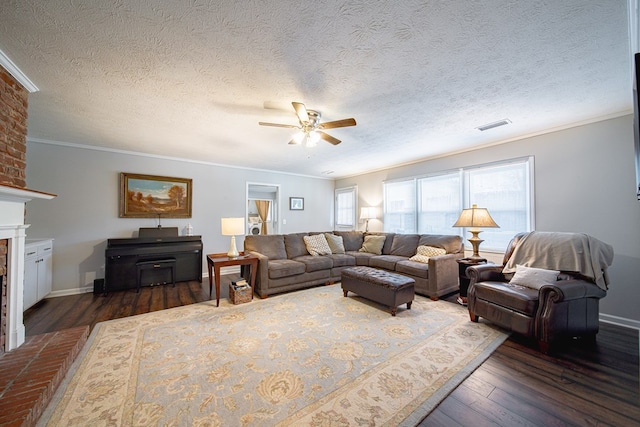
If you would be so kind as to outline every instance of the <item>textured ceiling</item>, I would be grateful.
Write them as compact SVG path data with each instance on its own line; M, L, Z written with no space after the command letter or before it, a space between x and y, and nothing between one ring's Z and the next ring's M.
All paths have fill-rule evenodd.
M632 107L627 6L626 0L364 1L204 0L1 0L0 5L0 49L40 90L29 98L29 139L98 146L215 163L335 178L490 144L584 121L630 112ZM321 112L323 121L354 117L358 126L326 131L344 142L336 147L322 141L314 148L287 145L293 133L291 129L258 126L258 121L298 124L290 101L298 101ZM480 133L475 127L506 118L513 124Z

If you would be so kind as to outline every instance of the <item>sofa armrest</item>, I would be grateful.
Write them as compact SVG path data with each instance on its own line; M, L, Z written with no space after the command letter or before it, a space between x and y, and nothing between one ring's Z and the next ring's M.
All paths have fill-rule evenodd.
M539 304L535 319L534 333L540 343L542 351L546 351L550 342L562 336L574 336L593 335L597 333L599 328L599 299L606 296L606 292L593 283L577 279L561 280L554 284L541 287L539 295Z
M248 251L247 253L251 254L259 258L258 265L258 269L256 275L256 281L254 291L258 293L258 296L265 297L269 294L265 291L268 289L269 281L268 270L268 266L269 258L265 255L255 251Z
M467 276L470 280L470 284L486 281L508 282L502 271L504 267L502 265L488 264L480 264L478 265L474 265L467 268L466 273Z
M435 291L453 286L458 286L458 265L456 261L457 259L461 258L461 254L457 253L453 254L448 254L430 257L428 263L428 276L429 282L428 286L431 290Z
M602 298L606 296L606 292L593 283L578 279L572 279L568 280L561 280L554 284L541 287L540 292L540 301L550 301L554 303L587 298Z

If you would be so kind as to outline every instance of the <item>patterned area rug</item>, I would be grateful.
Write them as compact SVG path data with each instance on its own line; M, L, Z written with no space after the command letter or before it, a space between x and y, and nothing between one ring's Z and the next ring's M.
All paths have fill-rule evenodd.
M83 351L41 419L39 425L60 426L142 426L151 425L174 426L190 425L197 426L389 426L417 424L505 340L506 334L486 324L470 322L466 308L444 301L433 301L417 295L411 310L401 307L393 318L386 308L351 294L346 299L338 285L295 292L239 305L207 302L100 323L95 327Z

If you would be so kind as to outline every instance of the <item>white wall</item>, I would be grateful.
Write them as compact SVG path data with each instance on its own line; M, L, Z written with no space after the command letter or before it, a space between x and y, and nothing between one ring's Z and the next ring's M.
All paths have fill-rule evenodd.
M629 319L640 322L640 311L637 307L640 300L640 283L638 266L640 262L640 202L636 200L633 129L633 117L630 115L460 154L340 180L335 183L337 188L358 184L359 206L368 206L381 206L384 180L412 176L530 155L535 156L535 229L544 231L584 232L613 246L615 253L613 264L609 271L612 284L607 296L600 302L600 311L608 320L624 322ZM372 220L369 225L370 231L382 230L382 220ZM496 254L484 254L491 259L496 259Z
M124 172L187 178L193 179L193 210L191 219L161 219L162 226L178 226L181 232L188 223L192 223L194 234L203 236L204 253L227 252L229 247L229 237L220 235L220 217L244 217L246 210L246 181L280 185L281 201L281 219L286 219L287 225L280 225L281 233L315 230L332 230L334 181L285 174L236 168L108 151L101 151L82 146L58 145L27 141L27 186L32 189L57 194L55 199L48 201L32 201L27 204L26 224L32 224L27 230L27 238L54 238L53 271L53 294L60 295L79 292L87 287L93 288L93 279L104 277L104 255L107 238L133 237L139 227L154 227L158 225L157 218L119 218L119 173ZM288 211L289 196L305 197L305 211ZM238 250L243 250L243 237L237 239ZM203 259L203 271L206 275L206 261Z

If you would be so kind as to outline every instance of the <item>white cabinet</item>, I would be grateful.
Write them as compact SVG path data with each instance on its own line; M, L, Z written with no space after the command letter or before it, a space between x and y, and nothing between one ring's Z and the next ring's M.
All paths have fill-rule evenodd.
M24 311L48 295L52 289L52 258L53 240L49 239L47 240L27 240L25 247L25 261L24 284Z

